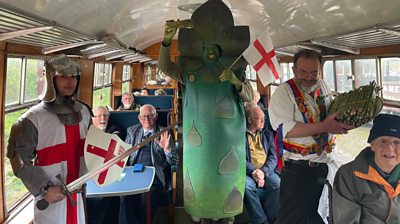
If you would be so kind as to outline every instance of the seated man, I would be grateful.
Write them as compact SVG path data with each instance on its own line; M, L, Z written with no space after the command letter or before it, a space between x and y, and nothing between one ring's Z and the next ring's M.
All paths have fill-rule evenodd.
M167 76L165 76L164 81L160 84L165 85L171 85L171 81L172 81L171 77Z
M176 156L173 139L168 131L163 133L160 137L155 139L132 154L127 161L127 165L131 166L137 164L142 164L146 166L153 166L155 169L155 177L150 190L151 194L151 214L152 220L158 207L168 205L168 195L166 192L170 189L171 173L170 163L171 165L172 153ZM159 131L160 127L156 124L157 118L157 113L155 108L149 104L145 104L140 109L140 113L138 116L140 124L133 125L127 129L127 135L125 142L129 144L135 145ZM125 212L120 213L120 223L137 223L139 224L146 223L145 214L146 216L146 194L131 195L120 199L124 201L121 204L121 210L125 210Z
M143 88L141 91L141 96L148 96L149 94L149 90L147 88Z
M89 224L106 223L115 223L118 221L119 203L119 197L100 197L98 198L87 198L86 201L87 203L88 221ZM108 109L104 106L98 106L93 109L94 116L92 120L94 126L107 133L117 134L120 137L121 132L120 132L119 128L113 125L108 122L109 117L109 113Z
M98 106L93 109L94 118L93 116L92 121L95 126L96 127L103 131L107 133L116 134L120 137L121 137L121 132L119 128L113 124L112 125L109 121L109 117L110 113L106 107L104 106Z
M245 106L247 128L246 137L246 179L244 199L244 203L252 224L257 224L274 223L279 207L279 200L280 178L274 171L277 165L274 141L272 132L268 129L264 129L264 112L254 103L250 103Z
M130 110L138 110L140 109L140 105L135 104L134 98L132 94L128 93L124 93L122 96L121 103L123 103L119 106L117 110L119 111Z
M154 95L160 96L161 95L167 95L167 92L163 89L158 89L156 90Z
M368 140L370 146L361 151L354 161L344 165L337 171L334 182L333 191L333 223L400 223L400 208L399 204L400 198L399 194L400 184L400 116L385 114L380 114L374 119Z

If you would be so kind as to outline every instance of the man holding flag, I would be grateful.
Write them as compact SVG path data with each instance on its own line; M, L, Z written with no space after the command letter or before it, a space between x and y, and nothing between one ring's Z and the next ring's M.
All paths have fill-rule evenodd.
M339 165L330 154L334 148L334 141L333 134L344 134L353 127L336 121L336 114L327 116L327 109L332 99L328 86L320 77L322 57L318 52L307 50L302 50L294 55L293 79L281 84L274 93L270 101L269 110L270 121L273 128L277 131L276 144L280 157L285 149L285 166L282 172L280 195L280 207L276 223L282 224L291 223L309 223L316 224L328 222L327 205L328 196L323 193L325 179L332 180Z

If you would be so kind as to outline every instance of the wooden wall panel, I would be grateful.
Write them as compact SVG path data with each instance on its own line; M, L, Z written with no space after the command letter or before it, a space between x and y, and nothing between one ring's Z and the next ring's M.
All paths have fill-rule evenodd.
M137 64L132 64L133 70L132 77L134 78L133 85L131 90L137 88L142 88L144 85L144 78L143 65L139 63L135 63Z
M7 43L7 51L8 53L12 53L28 55L28 54L35 55L42 55L42 53L41 48L37 47L30 46L26 45L11 43Z
M157 43L145 49L144 50L148 56L155 60L158 60L159 52L160 46L161 48L161 43ZM174 58L180 55L178 48L177 40L172 40L171 44L170 53L172 62Z
M4 51L6 45L0 42L0 85L1 89L0 94L0 101L1 105L0 110L1 115L0 118L1 118L0 123L0 139L4 139L5 135L4 133L5 107L5 93L6 79L5 81L6 73L6 65L7 59L6 61L7 56ZM4 156L0 156L0 166L1 178L0 187L1 191L0 198L0 204L2 208L2 209L0 213L0 223L3 223L5 219L6 215L5 187L4 185L5 181L5 177L2 175L5 173L4 169ZM4 141L0 141L0 151L1 155L5 155L5 150Z
M5 51L6 47L6 42L4 41L0 41L0 51Z
M92 88L93 90L94 74L94 61L89 60L85 59L81 59L77 61L79 61L81 66L81 73L79 90L78 95L78 99L84 102L90 106L92 106L93 97L93 93Z
M121 96L122 94L122 79L123 67L123 63L115 63L113 64L112 79L114 81L112 89L112 96ZM114 97L111 97L111 104L112 108L115 108L114 101Z

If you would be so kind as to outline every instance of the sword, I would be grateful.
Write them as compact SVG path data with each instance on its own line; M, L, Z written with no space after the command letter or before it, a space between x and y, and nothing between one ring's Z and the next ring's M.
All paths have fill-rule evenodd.
M72 205L76 205L76 203L71 196L71 192L80 189L82 185L92 178L101 173L131 154L152 141L168 130L173 128L178 122L174 122L174 123L167 127L159 131L148 138L133 146L125 151L119 155L111 159L96 169L90 171L67 185L64 184L61 178L57 178L60 180L61 184L62 193L66 195L69 200L70 200ZM36 203L36 207L40 210L44 210L48 207L49 203L43 198Z

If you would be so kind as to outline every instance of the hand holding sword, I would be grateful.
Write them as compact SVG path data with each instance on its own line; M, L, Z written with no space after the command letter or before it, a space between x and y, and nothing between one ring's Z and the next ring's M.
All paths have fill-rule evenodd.
M40 210L43 210L47 208L49 204L57 202L64 199L66 195L73 206L77 204L72 198L71 194L75 193L77 190L81 189L84 184L90 179L101 173L120 161L124 158L130 155L145 145L156 139L171 128L175 127L176 123L172 123L169 127L163 129L144 140L138 144L133 146L117 156L109 160L96 169L90 171L84 175L72 182L67 185L63 182L60 173L56 177L62 185L60 186L55 186L50 182L46 193L43 198L36 203L36 207ZM46 198L48 193L51 188L52 193ZM60 191L64 196L61 198L58 191ZM58 188L59 190L55 189Z
M54 185L50 183L50 184L44 195L43 199L39 200L36 205L39 210L43 210L47 208L49 204L52 204L62 200L67 196L71 203L71 205L75 206L77 204L76 203L72 197L66 185L63 181L61 177L61 173L55 176L59 181L62 184L59 186L54 186Z

